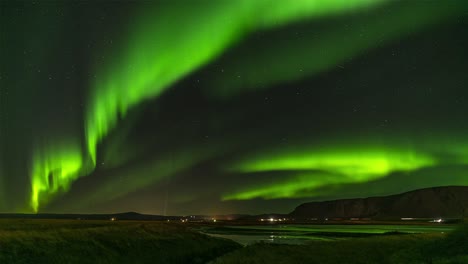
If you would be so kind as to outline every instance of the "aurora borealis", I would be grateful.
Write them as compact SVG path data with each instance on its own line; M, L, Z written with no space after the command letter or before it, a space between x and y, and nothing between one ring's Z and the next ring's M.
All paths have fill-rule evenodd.
M130 211L159 214L288 212L301 202L318 200L392 194L419 188L444 185L468 185L468 122L468 74L468 4L463 0L435 1L335 0L300 0L287 2L268 0L211 1L206 0L182 1L143 1L49 2L3 1L0 5L0 212L107 212Z

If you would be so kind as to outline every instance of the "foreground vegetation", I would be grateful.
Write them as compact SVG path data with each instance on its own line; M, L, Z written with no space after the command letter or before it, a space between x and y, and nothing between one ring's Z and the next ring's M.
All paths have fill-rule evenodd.
M243 247L229 240L213 238L191 230L188 226L176 223L125 221L36 220L0 220L0 263L162 263L304 263L384 263L418 263L445 264L468 263L468 226L463 226L449 234L438 233L424 234L403 234L387 235L359 238L350 238L334 241L312 241L304 245L286 245L259 243Z
M232 241L214 238L192 231L180 224L151 222L127 222L63 220L0 220L0 263L106 263L205 263L222 255L241 247Z
M260 243L245 247L222 256L212 263L218 264L239 263L319 263L323 264L348 263L405 263L458 264L468 264L468 227L464 226L449 234L420 234L394 235L365 238L357 238L332 242L322 241L313 241L306 245L284 245Z

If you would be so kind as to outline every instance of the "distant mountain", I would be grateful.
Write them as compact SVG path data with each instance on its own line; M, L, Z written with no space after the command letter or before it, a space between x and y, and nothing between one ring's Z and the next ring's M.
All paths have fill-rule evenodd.
M111 220L109 219L119 220L177 220L181 218L178 216L171 216L151 215L141 214L134 212L124 212L126 213L106 214L57 214L49 213L27 214L4 213L0 213L0 218L21 219L68 219L91 220Z
M219 220L236 220L242 217L245 217L246 215L235 214L227 215L217 215L213 216L205 215L172 216L153 215L147 214L142 214L135 212L123 212L125 213L103 214L66 214L44 213L32 214L10 213L0 213L0 219L65 219L88 220L126 220L149 221L162 221L171 220L179 221L183 220L188 222L213 221L214 219Z
M297 219L316 218L322 219L327 218L370 218L378 220L381 219L420 218L455 218L468 217L468 186L450 186L446 187L437 187L417 190L395 195L376 197L338 200L318 202L311 202L302 204L289 214L292 217Z

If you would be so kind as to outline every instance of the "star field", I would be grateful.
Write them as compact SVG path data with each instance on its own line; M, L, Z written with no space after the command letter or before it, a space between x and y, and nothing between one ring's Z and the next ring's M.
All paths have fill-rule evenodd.
M105 212L134 211L157 214L194 214L288 212L301 202L319 200L391 194L425 187L468 184L467 89L468 6L465 1L451 0L443 4L437 1L303 0L286 2L267 0L211 1L179 1L86 2L53 2L3 1L0 6L0 212Z

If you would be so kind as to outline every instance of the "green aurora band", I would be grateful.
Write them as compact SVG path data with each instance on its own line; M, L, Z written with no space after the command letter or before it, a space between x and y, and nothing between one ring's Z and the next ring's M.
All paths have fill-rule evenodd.
M130 109L147 100L156 98L179 80L214 60L228 49L257 31L279 27L292 23L376 8L387 0L301 0L284 2L271 0L242 0L236 1L206 1L204 5L191 5L183 1L158 9L142 7L135 21L130 23L120 47L110 51L104 66L96 66L96 78L90 81L90 87L85 109L84 140L71 143L60 143L38 147L32 159L30 207L36 212L60 191L67 191L75 180L92 172L98 162L98 146L127 114ZM260 156L252 162L241 162L230 168L241 173L248 173L275 170L295 171L304 170L314 170L310 173L295 173L293 178L279 184L260 186L227 195L222 199L237 199L295 197L301 189L318 187L328 183L359 182L375 179L395 171L410 171L433 165L437 162L432 156L410 152L403 148L354 148L350 149L332 149L318 153L308 150L290 153ZM381 34L386 35L385 41L400 37L441 20L459 16L465 10L451 6L438 12L433 8L419 10L415 8L402 10L404 20L397 21L400 14L389 15L373 27L372 34L364 39L353 38L359 25L344 34L351 38L351 44L339 54L332 56L319 56L319 61L310 61L301 71L293 70L271 77L254 75L253 64L243 70L247 84L222 77L213 80L209 93L228 97L247 89L257 89L259 80L269 85L298 79L315 74L343 61L345 56L358 54L364 50L373 47ZM319 48L331 46L338 50L337 43L342 31L325 35L323 42L315 45ZM105 193L112 193L115 189L134 190L150 182L146 180L136 185L127 183L111 184ZM210 152L198 158L183 157L177 166L181 168L191 166L216 152ZM266 59L275 51L268 51L256 59L275 68L272 72L281 72L284 64L271 62ZM296 51L301 52L307 51L309 41L305 40ZM176 172L168 169L162 169L164 178ZM232 71L239 71L240 65L239 60L233 64ZM159 163L152 168L158 170L165 167ZM316 180L323 174L329 175L322 181ZM413 27L404 27L408 22L414 22ZM281 58L287 58L290 54L285 52ZM162 178L155 175L152 181Z
M249 157L234 170L246 173L273 171L285 171L296 176L292 178L286 178L287 182L282 182L252 187L248 189L225 196L224 200L242 200L262 197L266 199L301 197L301 191L309 190L331 184L340 184L366 182L374 180L394 172L409 172L436 164L436 160L429 155L408 150L379 147L371 147L363 148L358 146L346 149L343 145L338 147L329 149L313 148L306 150L288 152L283 150L276 154L272 151L257 158Z
M388 144L378 143L369 136L367 142L355 140L353 145L349 143L354 141L348 136L345 143L337 141L329 141L314 145L297 144L293 147L289 146L276 147L252 153L233 163L229 170L235 172L252 174L270 172L283 172L286 176L278 181L272 181L267 184L254 184L237 190L225 195L222 200L245 200L257 198L271 199L284 198L297 198L310 196L314 194L314 190L328 185L334 185L370 182L386 177L393 173L412 173L420 170L449 164L468 165L468 143L461 134L450 138L439 134L430 136L421 135L417 144L408 145L397 138L386 138L382 140ZM466 184L468 179L464 178L459 184ZM450 157L448 161L446 157Z
M226 49L250 33L262 29L279 26L299 20L351 11L361 7L369 7L379 4L383 0L356 0L352 1L340 0L329 1L325 0L299 0L286 3L270 0L244 1L207 1L205 5L188 5L194 8L187 8L187 3L172 3L167 9L144 11L135 25L131 26L132 32L129 37L128 45L123 53L115 62L111 62L108 74L100 74L96 82L92 84L93 89L87 114L86 127L86 136L88 151L95 162L98 144L116 124L119 116L124 117L129 108L143 101L159 95L173 83L214 59Z
M30 204L34 211L37 211L41 202L44 202L51 197L48 196L44 197L40 194L54 194L61 190L68 189L71 183L79 177L89 171L84 171L83 153L79 152L73 152L73 150L80 149L79 144L65 144L67 145L55 146L52 148L48 145L47 153L53 153L57 155L51 156L45 155L42 153L35 153L33 162L32 175L32 191ZM35 148L43 150L46 148Z
M364 7L371 7L384 1L382 0L336 0L294 1L286 4L277 1L263 0L254 1L245 0L241 1L208 1L203 5L193 5L193 8L186 8L189 4L184 1L173 3L164 10L142 10L140 16L135 25L130 26L131 33L128 37L128 45L123 51L119 49L117 59L111 61L105 73L98 73L98 79L91 85L91 91L86 114L85 134L87 151L93 162L96 163L98 143L116 126L119 117L124 117L129 109L141 102L159 95L173 83L213 59L225 49L249 33L256 30L279 26L298 20L352 11ZM45 201L59 189L67 190L71 181L82 175L75 175L83 160L74 155L75 159L61 158L64 153L42 150L40 156L34 158L30 206L37 212L40 202ZM55 187L47 186L47 179L51 171L64 171L68 174L61 173L59 177L61 179ZM81 147L66 150L70 153L80 153ZM63 168L64 165L74 168L73 172Z
M428 2L409 1L403 5L393 7L390 12L381 13L365 12L340 20L336 18L330 18L338 21L332 26L321 28L317 27L307 33L303 33L301 37L292 37L288 39L280 38L265 42L260 50L245 49L221 62L224 67L223 74L216 70L208 82L208 93L220 98L228 98L245 92L266 89L276 84L299 80L317 74L346 63L350 57L356 57L365 51L381 46L445 20L455 19L463 15L466 9L456 5L440 5ZM226 72L237 74L227 75ZM314 32L318 31L320 38Z

